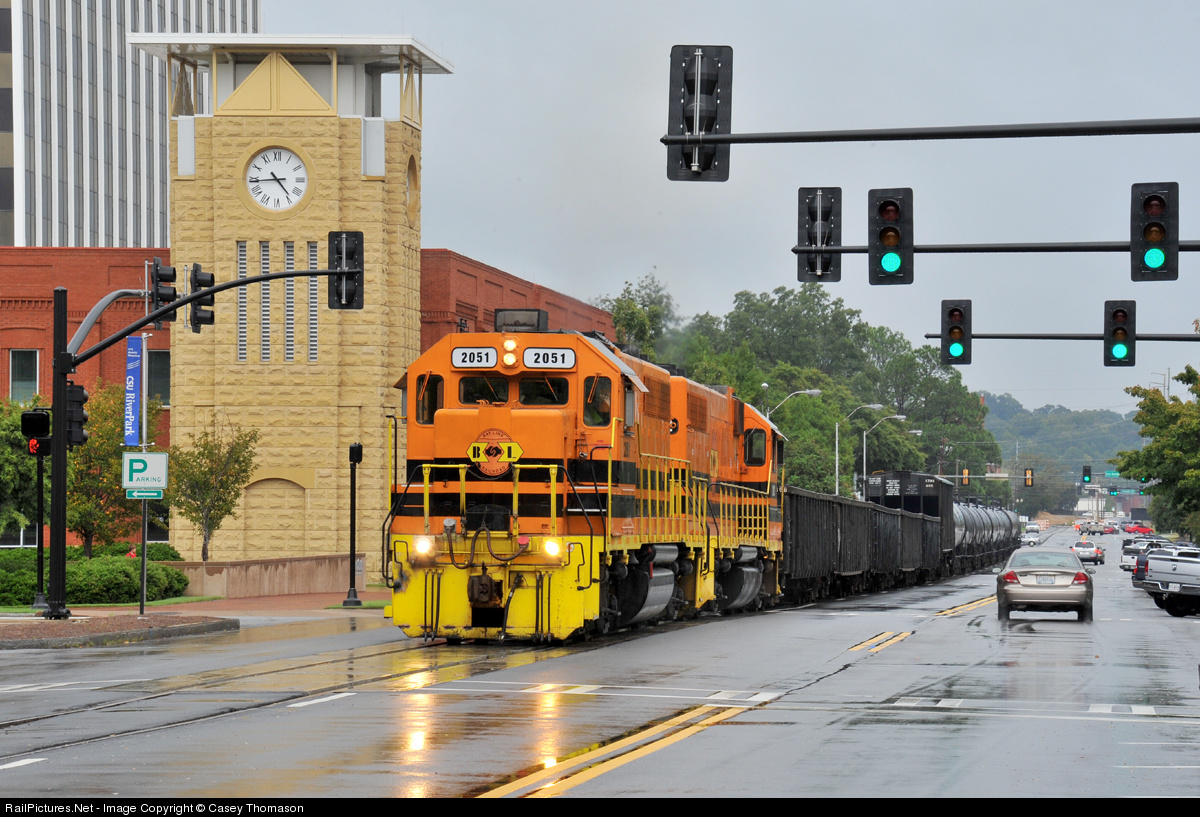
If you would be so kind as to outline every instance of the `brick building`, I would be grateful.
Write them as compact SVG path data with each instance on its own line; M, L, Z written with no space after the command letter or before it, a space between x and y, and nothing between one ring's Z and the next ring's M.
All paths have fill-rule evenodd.
M421 249L421 352L427 351L440 337L459 331L493 331L495 308L535 308L547 310L550 330L565 329L583 331L596 330L615 340L611 314L577 299L525 280L447 249Z
M0 250L0 387L4 398L24 402L34 394L44 395L43 403L48 405L52 379L53 329L53 290L60 286L68 289L68 341L91 309L105 294L118 289L144 289L144 264L156 256L169 262L169 249L88 248L4 248ZM152 330L149 342L149 393L158 394L168 406L170 401L169 324L161 332ZM73 379L89 389L99 377L108 382L123 382L125 373L125 346L119 343L83 364ZM82 346L84 350L121 329L146 313L143 301L131 299L116 302L105 311Z

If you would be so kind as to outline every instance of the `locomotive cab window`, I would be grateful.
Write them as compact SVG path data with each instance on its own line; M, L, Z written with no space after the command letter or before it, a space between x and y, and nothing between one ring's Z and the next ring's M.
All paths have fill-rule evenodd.
M748 429L744 436L744 458L746 466L761 466L766 463L767 443L765 429Z
M499 376L473 376L460 379L459 389L460 403L467 406L481 404L504 404L508 402L508 394L509 386L506 378Z
M416 421L420 424L432 424L435 412L443 406L443 400L444 382L442 377L437 375L421 375L417 378L415 406Z
M584 380L584 421L587 426L607 426L611 421L611 380L606 377L591 376Z
M568 396L568 382L565 378L553 377L540 377L521 380L519 386L519 401L521 405L531 406L554 405L566 405Z

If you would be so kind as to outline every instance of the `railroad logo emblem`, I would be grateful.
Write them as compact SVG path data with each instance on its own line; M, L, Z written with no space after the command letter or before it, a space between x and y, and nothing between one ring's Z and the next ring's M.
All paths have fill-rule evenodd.
M497 477L508 472L512 463L517 462L523 454L523 448L502 430L493 428L483 431L475 441L468 448L467 455L484 476Z

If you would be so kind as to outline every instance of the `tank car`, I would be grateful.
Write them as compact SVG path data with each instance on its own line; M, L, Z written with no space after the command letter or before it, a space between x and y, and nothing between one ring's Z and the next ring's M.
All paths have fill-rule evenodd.
M408 636L450 639L562 639L662 618L754 606L779 594L781 548L780 471L783 438L764 416L725 389L708 387L623 352L599 335L547 331L546 313L539 310L497 310L495 332L450 334L416 359L399 383L408 462L392 486L391 512L385 525L384 571L393 593L387 614Z

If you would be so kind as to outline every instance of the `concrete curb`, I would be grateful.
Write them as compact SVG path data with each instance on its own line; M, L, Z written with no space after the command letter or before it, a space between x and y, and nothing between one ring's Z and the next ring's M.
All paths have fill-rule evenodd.
M191 624L111 632L101 634L35 639L0 641L0 650L19 649L42 649L97 646L113 646L138 642L226 631L240 630L240 623L235 617Z

